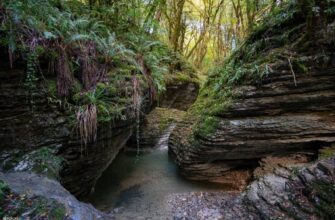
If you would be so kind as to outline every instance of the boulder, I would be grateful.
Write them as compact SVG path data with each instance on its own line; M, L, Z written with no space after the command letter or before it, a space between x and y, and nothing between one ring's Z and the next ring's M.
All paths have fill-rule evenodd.
M216 192L192 193L171 195L168 201L171 210L175 219L250 219L256 220L259 219L334 219L335 215L335 202L334 198L335 194L334 186L335 174L335 160L333 156L332 158L323 160L316 163L301 167L289 167L277 169L272 173L262 177L251 183L245 191L241 193L235 192Z

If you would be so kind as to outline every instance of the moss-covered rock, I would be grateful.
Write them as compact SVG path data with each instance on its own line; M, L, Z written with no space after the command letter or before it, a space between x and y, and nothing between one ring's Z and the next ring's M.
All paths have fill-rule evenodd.
M320 159L324 159L329 158L333 156L334 156L335 152L335 146L334 144L328 147L325 147L320 149L319 152L318 158Z
M58 182L43 176L25 172L5 173L0 172L0 195L2 196L0 202L1 217L12 217L26 219L65 219L63 220L72 219L80 219L85 220L98 219L107 220L113 217L97 210L91 205L80 202L72 195Z
M1 157L2 166L5 171L10 172L20 172L27 171L34 172L38 174L42 174L54 179L59 179L59 174L63 160L60 156L56 156L57 150L46 147L41 147L41 148L25 154L21 151L13 151L3 152Z
M0 180L0 218L17 218L44 219L48 219L61 220L68 219L65 207L61 204L55 200L51 199L47 199L43 197L37 196L29 197L25 194L19 194L12 192L7 184L2 180Z

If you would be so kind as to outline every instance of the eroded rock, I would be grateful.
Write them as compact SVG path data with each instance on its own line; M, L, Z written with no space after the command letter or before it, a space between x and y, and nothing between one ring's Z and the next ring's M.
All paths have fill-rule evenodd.
M334 182L335 178L334 174L335 168L335 157L302 167L294 167L277 169L274 173L266 175L251 183L243 193L230 192L202 193L194 193L178 194L170 196L169 201L169 206L173 213L174 219L260 219L331 219L335 218L335 195ZM183 215L187 212L187 216ZM208 218L204 217L205 214Z
M38 197L46 199L46 201L53 200L63 205L65 208L66 213L64 214L68 217L64 218L65 219L81 220L104 219L112 219L112 216L101 212L97 210L91 205L80 202L70 193L60 185L57 181L51 180L45 177L39 176L35 174L25 173L24 172L18 173L5 173L0 172L0 179L9 185L10 190L18 194L24 195L28 198L33 198ZM31 212L35 212L32 209ZM24 215L23 218L27 218Z
M172 134L169 145L171 154L180 166L187 177L194 179L206 179L211 180L212 176L219 176L232 169L243 167L250 167L262 158L270 155L277 156L287 156L297 152L308 155L317 153L319 147L330 145L335 142L335 114L333 110L335 99L335 75L331 69L308 75L298 75L302 81L308 81L310 85L299 85L295 87L293 81L287 79L288 77L275 77L270 80L265 80L262 85L255 87L240 88L245 95L231 105L230 109L216 116L217 124L213 133L209 135L205 135L199 132L194 135L194 140L189 141L184 137L191 137L192 128L184 128L194 126L194 120L182 122Z

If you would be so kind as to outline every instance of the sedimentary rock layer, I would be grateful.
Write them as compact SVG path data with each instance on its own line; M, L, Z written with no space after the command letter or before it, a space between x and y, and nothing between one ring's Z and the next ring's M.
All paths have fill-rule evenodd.
M62 168L60 171L60 180L65 187L72 193L78 196L82 196L90 192L96 181L122 148L132 133L133 127L133 122L129 121L117 121L112 124L107 124L99 126L98 131L98 138L96 143L85 146L81 143L74 123L70 121L70 114L74 114L74 111L68 112L64 111L57 107L57 104L49 102L42 86L38 87L32 97L28 90L24 84L26 74L23 68L16 68L12 69L0 62L2 66L0 73L0 78L1 82L0 87L0 153L5 151L8 154L13 151L17 151L21 154L28 153L42 147L47 147L56 150L56 154L64 159Z
M262 158L268 155L288 155L295 152L307 154L315 153L320 146L325 146L335 142L335 114L333 110L335 106L335 69L331 68L324 70L319 70L308 74L296 73L296 86L290 71L283 71L263 80L260 85L246 85L237 87L232 91L236 98L229 109L212 116L218 122L212 135L203 135L199 132L193 135L194 140L186 140L185 136L190 137L189 127L194 124L194 120L185 121L177 127L170 140L170 152L180 166L183 173L190 178L195 179L217 181L218 177L223 177L227 171L238 168L249 167Z
M188 219L284 219L333 219L335 216L334 184L335 176L335 159L333 157L302 168L295 167L278 169L272 174L267 175L251 183L243 193L229 193L225 192L219 193L196 193L176 195L170 196L169 202L174 218L179 219L187 218Z

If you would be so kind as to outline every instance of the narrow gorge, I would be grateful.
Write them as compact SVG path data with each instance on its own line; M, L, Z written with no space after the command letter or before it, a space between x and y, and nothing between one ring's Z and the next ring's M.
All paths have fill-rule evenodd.
M72 219L76 220L111 219L171 219L178 220L233 219L335 219L335 2L331 0L282 0L278 1L202 0L141 1L71 0L2 0L0 7L0 219Z

